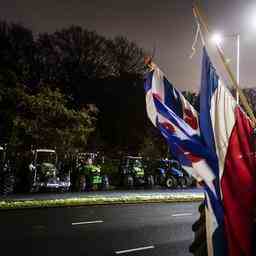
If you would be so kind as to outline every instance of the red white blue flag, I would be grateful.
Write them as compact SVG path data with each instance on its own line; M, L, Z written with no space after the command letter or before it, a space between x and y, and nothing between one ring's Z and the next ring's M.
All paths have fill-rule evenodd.
M184 97L179 91L175 89L172 85L166 78L161 70L155 65L154 66L153 70L147 74L145 81L146 103L147 114L153 125L157 127L165 138L166 139L172 153L180 162L184 168L198 180L207 180L210 184L215 177L205 160L209 155L201 140L199 128L199 120L197 111L193 107Z
M223 84L209 58L205 49L203 55L201 88L200 93L200 116L179 91L174 88L158 67L154 65L152 70L147 76L145 83L147 114L151 121L160 131L167 141L173 154L181 163L183 167L197 179L205 181L206 199L206 213L208 256L254 256L252 247L253 229L253 212L256 200L256 178L254 145L252 124L235 100L229 91Z
M213 170L218 168L218 160L215 152L210 151L204 141L199 128L199 116L197 112L189 102L184 97L167 79L159 68L154 64L152 71L148 73L145 82L146 102L147 114L153 125L157 127L165 138L173 155L179 160L184 169L199 181L204 181L207 199L207 203L209 211L214 218L211 218L214 229L211 234L218 246L218 256L224 256L225 246L222 241L224 240L223 225L224 216L220 193L216 176Z
M219 192L224 211L224 215L219 215L212 209L210 204L208 204L207 212L207 227L208 255L249 256L255 255L253 252L253 211L255 207L256 197L256 180L255 159L253 135L253 130L251 122L239 106L229 91L224 85L217 73L205 49L203 50L202 77L200 95L200 125L201 135L211 154L216 154L218 161L216 166L211 166L216 177L215 186Z

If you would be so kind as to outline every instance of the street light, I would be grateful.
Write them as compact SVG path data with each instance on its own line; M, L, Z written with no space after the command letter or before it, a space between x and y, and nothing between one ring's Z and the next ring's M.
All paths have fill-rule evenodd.
M215 33L213 34L211 39L213 43L217 44L215 45L220 45L223 41L223 36L222 35L218 33Z
M236 75L237 83L239 86L240 80L240 34L238 33L231 35L225 35L225 37L230 37L235 38L237 47L236 56ZM224 36L220 35L222 34L216 33L214 34L213 34L211 39L213 43L217 44L215 45L220 45L223 41ZM238 105L239 103L239 94L237 89L236 91L236 99Z

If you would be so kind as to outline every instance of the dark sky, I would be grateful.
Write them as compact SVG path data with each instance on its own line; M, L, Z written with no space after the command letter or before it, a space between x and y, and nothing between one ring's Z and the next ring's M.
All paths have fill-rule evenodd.
M19 0L0 0L0 17L5 20L15 22L19 22L33 30L34 33L43 32L52 32L58 29L72 25L79 25L90 30L95 30L99 33L109 37L113 37L117 35L123 35L134 41L147 50L151 51L154 45L156 45L156 52L155 61L163 70L171 81L178 87L182 89L189 89L198 90L200 81L200 61L201 63L200 49L192 60L189 59L193 37L195 30L195 25L191 10L192 0L130 0L128 1L120 0ZM212 30L220 31L226 34L237 32L241 32L241 81L242 87L256 86L256 25L252 26L251 21L254 14L256 19L256 1L240 0L202 0L205 13L208 17ZM227 55L231 60L231 64L235 65L235 48L234 40L228 38L224 44L224 49Z

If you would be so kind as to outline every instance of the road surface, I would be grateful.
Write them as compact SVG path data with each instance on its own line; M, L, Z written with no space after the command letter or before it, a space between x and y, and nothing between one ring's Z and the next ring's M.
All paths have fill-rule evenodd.
M147 255L148 256L189 256L188 248L193 238L193 234L191 230L191 225L198 217L197 211L199 203L157 203L153 204L123 205L90 206L76 207L3 211L0 212L0 245L1 255L24 255L29 256L54 255L73 256L77 255L86 256L103 256L114 255L137 256Z

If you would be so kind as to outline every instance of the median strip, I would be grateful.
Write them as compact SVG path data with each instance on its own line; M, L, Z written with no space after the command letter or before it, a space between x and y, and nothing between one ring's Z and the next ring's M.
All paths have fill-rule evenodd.
M205 198L203 193L183 193L158 194L140 195L131 195L107 196L91 196L77 197L61 199L46 199L24 200L18 200L13 199L0 201L0 210L9 209L36 208L54 207L81 206L90 205L113 204L123 204L146 203L151 203L188 202L194 202L201 201Z
M173 214L170 216L175 217L179 217L190 216L194 215L191 213L181 213L177 214Z
M97 220L95 221L91 221L81 222L77 222L71 224L73 225L81 225L90 224L103 223L103 221L101 220Z
M142 247L131 249L123 250L114 252L117 254L122 254L132 252L144 250L153 249L155 248L153 244L152 246Z

